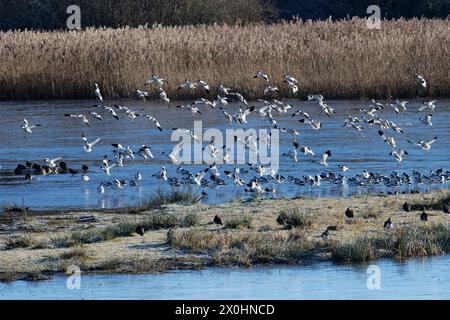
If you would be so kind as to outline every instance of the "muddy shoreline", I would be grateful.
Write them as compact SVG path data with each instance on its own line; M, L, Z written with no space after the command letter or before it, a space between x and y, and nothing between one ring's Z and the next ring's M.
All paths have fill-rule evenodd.
M40 280L59 274L64 274L70 265L79 266L82 272L88 274L123 273L131 274L156 273L180 269L199 269L212 266L227 267L247 267L266 264L281 264L298 265L323 261L331 261L343 263L362 263L381 258L405 259L409 257L444 254L450 251L450 215L438 208L450 198L450 193L447 189L430 193L389 196L362 196L347 198L329 198L313 199L307 198L268 200L256 199L250 202L236 201L220 205L188 205L172 204L153 209L140 211L135 208L107 210L59 210L19 213L0 213L0 281L31 280ZM428 215L428 221L420 220L421 211L405 212L402 205L406 202L410 203L414 210L425 209ZM383 229L383 224L389 217L394 223L394 228L387 230ZM354 211L354 218L347 218L344 213L348 207ZM222 218L223 226L212 222L216 214ZM136 233L137 227L145 228L145 233L142 237ZM281 213L289 216L288 221L278 221Z

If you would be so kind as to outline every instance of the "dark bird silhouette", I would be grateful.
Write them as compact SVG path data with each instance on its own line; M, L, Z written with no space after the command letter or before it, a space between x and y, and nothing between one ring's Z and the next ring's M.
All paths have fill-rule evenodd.
M421 216L420 214L420 219L423 221L428 221L428 214L427 214L424 212L422 212Z
M282 213L277 217L276 222L281 225L285 225L286 221L288 218L286 214L284 213Z
M337 226L333 225L329 226L328 226L326 230L327 231L336 231L337 230Z
M449 214L450 212L450 208L449 204L444 204L443 207L443 212L447 214Z
M352 218L354 217L354 213L353 210L350 209L350 208L347 208L346 212L345 210L345 216L348 218Z
M217 215L216 215L213 220L215 224L221 225L225 224L223 222L223 219Z
M323 239L327 239L329 235L329 232L327 228L321 235L321 236Z
M145 228L143 226L139 225L137 225L135 231L138 234L143 237L145 233Z
M412 208L411 209L411 205L407 202L406 201L403 205L403 210L406 212L410 212Z
M394 226L393 225L391 218L388 219L388 220L384 222L384 229L390 229Z
M137 225L135 230L135 234L136 233L141 236L142 236L142 242L144 242L144 240L145 228L141 225Z

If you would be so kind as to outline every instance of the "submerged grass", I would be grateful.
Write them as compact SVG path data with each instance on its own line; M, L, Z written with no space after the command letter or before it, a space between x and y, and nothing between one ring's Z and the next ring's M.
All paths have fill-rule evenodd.
M279 87L283 96L291 96L286 85L282 81L282 77L287 71L299 79L300 96L313 92L320 92L327 98L366 97L414 97L418 95L415 77L419 73L427 79L428 87L425 96L450 96L450 85L448 78L449 52L448 39L450 21L421 19L383 21L381 30L368 30L365 19L354 19L344 21L298 21L274 24L190 26L180 27L150 27L107 29L88 29L84 31L66 31L44 32L28 31L0 33L0 74L1 98L16 99L27 99L94 98L93 88L95 81L99 84L105 99L135 96L135 89L143 87L144 81L152 74L157 74L167 79L171 83L165 87L171 99L190 98L192 93L177 90L177 85L185 80L203 79L212 86L211 97L217 94L215 88L222 83L241 92L247 99L261 98L265 84L252 76L256 70L263 70L270 75L272 84ZM194 95L205 94L199 91Z

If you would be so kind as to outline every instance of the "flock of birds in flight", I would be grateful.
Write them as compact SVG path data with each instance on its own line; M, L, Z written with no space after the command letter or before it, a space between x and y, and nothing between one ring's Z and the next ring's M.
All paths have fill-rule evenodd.
M316 158L316 154L310 146L301 145L294 139L301 134L296 128L283 128L274 117L275 113L285 115L292 112L292 118L299 117L298 122L317 131L322 128L322 123L314 119L304 110L293 110L291 105L275 98L279 96L280 90L271 84L267 74L259 71L253 76L266 83L264 94L271 97L270 101L259 99L260 107L250 106L242 94L223 85L217 87L218 94L212 101L202 97L189 104L176 106L176 108L188 110L194 117L202 114L200 106L214 109L219 108L227 123L241 125L247 123L249 116L257 116L268 122L270 126L294 137L291 150L282 155L297 163L302 155L325 167L329 166L328 160L332 155L331 149L326 151ZM323 181L337 184L370 185L381 184L389 186L418 183L444 183L450 179L450 172L439 169L425 176L415 170L412 175L394 173L387 175L365 171L347 180L346 175L327 172L313 176L293 177L285 177L273 170L269 170L260 164L249 164L244 168L235 167L232 171L222 171L225 176L231 179L237 188L243 187L246 192L261 194L275 192L275 187L270 188L264 185L270 182L272 186L286 181L291 181L300 186L320 186ZM375 126L381 139L385 142L390 151L390 156L400 164L408 154L407 150L397 148L396 135L405 136L404 131L395 122L379 117L383 111L392 110L398 114L406 111L408 102L396 100L383 104L372 99L366 108L358 109L358 116L348 116L342 125L359 132ZM175 145L169 153L162 154L177 166L176 172L182 177L169 177L167 168L163 166L153 177L166 181L173 187L179 187L188 184L194 184L202 188L213 187L226 184L216 163L195 173L181 167L177 156L182 146L182 142ZM15 171L16 175L25 175L26 180L32 180L34 175L42 175L64 173L81 174L84 185L90 181L89 168L83 164L81 170L70 168L62 157L45 159L45 164L27 162L16 167ZM114 159L109 159L107 155L102 158L100 168L107 178L111 176L111 171L116 167L123 167L125 160L132 159L138 156L145 160L155 159L152 149L147 145L143 145L136 150L118 143L112 145ZM108 114L118 121L123 116L132 119L139 117L147 118L159 131L163 131L160 122L151 115L132 110L125 106L115 105L111 107L105 104L99 85L95 83L95 95L100 103L93 107L103 110L105 114L90 110L89 117L100 122ZM151 90L155 89L158 98L169 106L170 100L164 88L168 83L165 79L152 75L144 84L152 89L147 91L136 90L137 97L146 101L153 98ZM138 186L144 177L138 171L130 181L119 179L100 182L97 189L101 195L108 189L122 189L126 186ZM209 151L219 164L230 162L230 146L217 146L213 139L204 149ZM185 90L194 93L200 90L209 95L211 87L203 80L191 81L187 80L178 86L178 90ZM433 124L433 114L437 100L423 102L417 113L427 111L420 119L421 123L431 128ZM309 94L307 100L315 102L327 117L333 117L336 111L326 103L323 96L319 94ZM270 143L269 135L263 139L247 136L243 139L236 138L235 142L243 144L247 150L257 150L258 143ZM407 138L407 142L426 151L430 150L439 137L436 136L430 139L413 141ZM102 142L102 138L90 139L82 133L83 150L90 154L98 143ZM292 75L286 74L282 81L294 95L298 93L298 82ZM83 114L64 114L68 118L78 119L82 125L89 127L92 120ZM32 134L33 130L41 126L24 119L22 127L26 135ZM238 102L240 106L237 113L227 113L226 105L232 102ZM420 88L427 89L426 80L419 74L416 79ZM337 166L342 173L352 170L343 162ZM192 130L177 128L189 134L196 142L200 142ZM243 176L252 172L257 174L246 181ZM202 196L207 196L207 192L202 192ZM211 179L206 179L209 172Z

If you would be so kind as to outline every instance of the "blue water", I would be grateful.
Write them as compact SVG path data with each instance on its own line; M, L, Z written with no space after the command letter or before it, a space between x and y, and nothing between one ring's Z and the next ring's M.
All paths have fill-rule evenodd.
M139 112L149 113L161 122L164 131L160 132L145 118L130 119L119 112L120 120L115 120L105 111L92 105L94 101L54 101L50 102L0 102L0 203L11 202L28 205L33 209L72 208L105 208L129 206L144 200L158 187L169 188L168 184L152 177L162 165L168 168L169 176L177 176L176 167L161 153L169 152L174 143L170 141L173 128L192 128L194 120L203 120L203 129L216 128L223 130L229 127L220 111L200 106L203 114L194 118L190 111L133 101L121 101L117 102ZM332 155L327 168L311 162L306 156L299 155L300 162L295 163L288 157L282 156L280 160L280 175L289 176L315 175L327 171L339 174L338 164L345 164L351 168L346 174L349 178L366 170L388 174L394 170L402 173L417 170L424 174L439 168L450 170L448 155L450 151L450 130L449 126L450 100L438 101L434 116L432 129L428 128L419 121L422 114L415 113L422 101L413 101L408 104L408 111L399 115L390 110L379 113L382 118L392 120L405 131L405 135L394 134L400 149L404 148L410 153L399 167L389 154L390 149L377 134L379 128L375 126L362 132L341 127L347 115L358 116L356 108L367 107L368 103L360 101L327 101L338 113L333 117L328 119L314 102L291 101L294 107L284 116L274 115L281 128L294 128L300 131L300 135L295 138L300 144L310 146L318 156L330 148ZM27 160L42 163L45 157L63 157L70 167L79 169L83 163L90 167L90 181L84 186L79 175L60 175L38 176L31 182L26 182L23 176L18 177L7 175L19 163L23 163ZM329 196L345 196L366 192L378 192L381 188L343 186L323 183L321 187L301 186L286 182L280 185L268 184L277 188L275 197L301 195L318 197ZM111 177L107 178L99 168L104 155L112 156L112 142L130 146L136 151L143 143L152 147L155 159L147 161L137 158L133 161L126 161L124 168L113 168ZM210 203L225 202L237 196L243 198L249 196L241 188L236 190L232 181L222 175L229 185L205 189L209 197L203 201ZM96 188L101 181L117 179L131 179L138 170L143 174L143 181L139 187L111 190L102 196L98 194ZM324 127L319 131L312 130L309 125L301 124L290 115L298 108L304 109L314 119L322 121ZM416 141L420 139L429 140L435 136L440 137L428 153L406 142L407 138ZM81 136L82 132L91 140L98 138L104 139L89 153L83 152ZM268 128L269 122L252 114L244 128ZM26 138L21 128L24 117L34 124L43 125ZM294 137L284 132L281 136L281 154L290 151ZM83 113L90 119L91 127L82 126L81 120L63 117L65 113ZM445 185L414 185L407 188L427 190L449 186ZM88 115L90 110L104 115L104 122L99 122ZM195 173L207 166L203 165L193 166L185 165ZM229 113L235 113L238 106L230 105L226 107ZM229 170L234 166L219 166L220 171ZM254 176L255 172L242 178L247 181Z
M335 265L331 263L318 263L310 265L280 267L276 266L245 269L227 269L213 268L200 271L178 271L155 275L81 275L80 289L67 289L67 276L59 276L50 280L35 282L19 281L7 284L0 284L0 299L141 299L156 300L173 299L177 300L190 299L285 299L289 300L314 299L450 299L450 256L440 256L424 259L411 259L404 262L395 262L386 259L372 263L379 268L380 276L379 289L367 287L368 278L373 275L367 273L368 265ZM372 286L375 282L368 281Z

